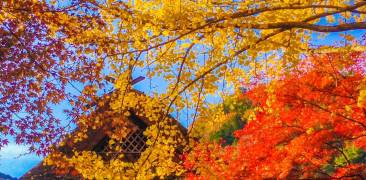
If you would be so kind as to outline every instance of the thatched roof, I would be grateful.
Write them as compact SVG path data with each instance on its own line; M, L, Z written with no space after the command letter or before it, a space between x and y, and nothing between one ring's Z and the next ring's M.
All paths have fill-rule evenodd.
M69 136L63 141L65 142L63 146L58 146L57 150L67 155L68 156L72 156L73 150L80 151L92 151L98 148L98 143L102 142L108 136L108 132L110 132L113 127L112 123L107 123L102 126L96 129L88 128L87 133L87 137L81 141L75 143L72 135L78 133L79 130L77 129ZM58 175L54 173L55 167L45 166L42 162L25 174L19 179L80 179L80 177L70 175L72 170L63 175ZM131 115L127 117L120 114L109 114L103 115L103 119L119 118L121 121L125 121L132 122L137 126L142 129L147 129L145 128L153 123L150 122L148 117L145 117L136 115L138 111L142 111L140 107L135 107L129 110ZM185 137L187 134L187 130L177 121L172 117L168 116L172 121L180 130ZM97 113L101 113L109 108L108 103L104 103L108 105L96 108ZM142 95L148 98L150 98L140 91L134 90L130 90L138 95Z

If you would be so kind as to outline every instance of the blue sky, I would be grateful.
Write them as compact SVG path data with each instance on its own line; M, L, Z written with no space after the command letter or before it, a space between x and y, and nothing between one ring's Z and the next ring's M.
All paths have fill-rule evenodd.
M27 146L23 145L18 145L13 142L10 142L9 145L0 150L0 172L10 175L14 177L19 177L36 165L41 162L42 158L34 154L27 154ZM317 45L329 45L337 41L343 40L339 35L344 33L331 33L323 39L317 39L314 35L314 39L312 40L312 44ZM140 82L134 86L137 89L145 92L149 92L149 80L145 79L144 81ZM360 38L366 31L360 30L353 31L349 31L346 33L351 34L357 38ZM64 115L60 109L55 108L55 113L60 119L65 119ZM163 82L155 81L155 85L159 85L159 90L167 83ZM136 77L143 74L136 74L135 73ZM188 124L182 123L186 126Z
M27 147L23 145L18 145L12 142L0 151L0 172L10 175L14 177L19 177L36 165L42 160L42 157L39 157L34 154L28 154L24 155L27 151ZM343 40L338 35L342 33L331 33L326 38L322 39L315 39L311 42L316 45L328 45L337 41ZM148 93L149 87L149 83L147 79L143 80L145 81L140 82L133 87L137 89ZM355 31L346 32L353 35L357 38L360 38L366 31L357 30ZM60 118L64 118L62 111L56 110L55 112ZM163 83L165 82L155 82L155 84ZM138 75L136 73L136 78Z
M19 155L23 154L27 152L27 147L22 145L18 145L14 143L10 143L9 145L4 148L0 151L0 172L10 175L14 177L19 177L22 175L31 168L40 162L42 158L35 155L36 154L32 154L24 155L19 157Z
M17 178L21 176L39 163L40 163L43 158L38 156L35 154L27 154L28 147L25 145L17 145L14 141L10 141L9 145L5 146L4 148L0 150L0 172L10 175ZM54 111L55 115L61 119L65 121L66 117L62 110L66 107L69 107L69 105L64 103L60 103L62 104L55 106ZM136 89L145 92L149 92L149 83L146 79L143 81L138 83L133 87ZM137 77L141 74L135 74L135 77ZM160 84L166 83L162 81ZM156 82L153 84L156 85ZM162 87L158 87L159 89Z

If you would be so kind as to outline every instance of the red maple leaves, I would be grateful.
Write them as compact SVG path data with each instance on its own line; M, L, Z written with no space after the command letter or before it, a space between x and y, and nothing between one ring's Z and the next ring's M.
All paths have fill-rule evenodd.
M90 82L100 77L95 72L95 60L89 60L85 54L77 54L76 51L83 48L65 41L68 37L77 36L76 32L70 32L68 26L74 26L71 21L66 24L60 24L60 17L66 16L73 17L77 15L74 5L62 9L40 1L10 1L6 0L0 3L1 11L1 16L7 16L0 20L0 127L0 148L7 143L10 137L14 137L16 143L30 145L32 151L36 151L37 154L45 153L50 146L54 145L64 132L64 128L60 122L60 116L55 114L53 111L55 104L77 98L75 94L69 94L74 91L72 83L81 83ZM92 16L86 17L78 16L80 23L92 20ZM88 8L84 2L74 1L78 6ZM51 32L52 27L56 28L55 32ZM79 94L85 98L89 97L84 94Z
M186 161L190 176L221 176L234 178L241 177L248 177L256 179L269 178L317 178L366 177L366 170L364 152L366 145L366 109L357 106L357 98L359 94L359 87L364 78L364 73L362 68L357 67L357 63L362 59L361 54L342 55L338 54L316 55L309 59L306 67L291 73L282 80L274 82L269 85L261 85L245 94L257 107L256 118L252 120L241 130L234 132L239 140L237 144L227 148L214 145L197 148L187 156ZM215 151L215 156L207 155L211 158L199 158L204 154L206 155Z

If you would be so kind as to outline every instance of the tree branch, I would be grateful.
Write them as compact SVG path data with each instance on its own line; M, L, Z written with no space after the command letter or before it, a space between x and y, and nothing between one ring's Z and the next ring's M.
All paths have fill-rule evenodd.
M288 29L297 28L310 30L320 32L339 32L352 30L357 29L366 29L366 22L358 22L345 24L341 24L333 26L325 26L302 22L277 22L279 23L259 24L243 24L238 27L252 29L277 29L281 28Z

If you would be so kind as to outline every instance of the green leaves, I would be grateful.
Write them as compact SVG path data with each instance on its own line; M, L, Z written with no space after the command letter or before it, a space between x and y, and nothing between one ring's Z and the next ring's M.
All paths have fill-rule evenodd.
M236 144L237 140L234 135L234 133L235 131L243 128L246 123L241 118L239 115L235 115L232 119L228 120L221 128L220 130L214 133L210 136L210 141L214 141L218 143L222 143L223 146L231 145Z
M238 99L237 100L235 96L233 97L228 96L224 101L223 104L223 110L228 118L228 119L222 126L219 130L215 132L210 135L210 141L214 141L220 143L224 146L235 144L237 140L234 135L235 131L243 128L247 121L244 117L244 115L248 109L251 109L252 107L250 100L245 98Z
M355 146L354 144L349 144L351 145L347 145L339 151L341 151L337 157L335 157L334 162L335 166L342 167L343 167L350 164L359 163L366 163L366 152L365 150Z

